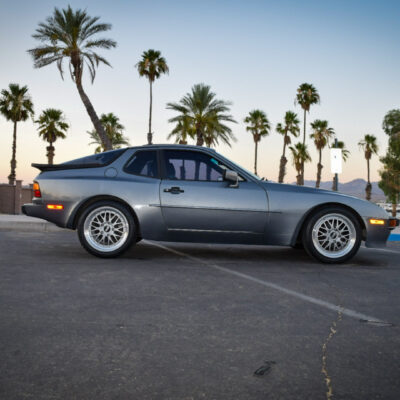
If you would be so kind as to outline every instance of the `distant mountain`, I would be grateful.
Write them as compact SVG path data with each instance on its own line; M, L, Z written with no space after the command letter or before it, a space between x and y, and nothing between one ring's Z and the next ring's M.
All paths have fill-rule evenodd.
M361 198L365 198L365 189L367 182L363 179L356 179L349 182L343 183L339 182L338 191L344 194L356 196ZM371 182L372 186L372 201L385 201L385 196L382 190L378 186L378 182ZM321 182L320 187L322 189L332 190L332 181L324 181L326 182ZM315 181L311 180L305 180L305 186L315 187Z

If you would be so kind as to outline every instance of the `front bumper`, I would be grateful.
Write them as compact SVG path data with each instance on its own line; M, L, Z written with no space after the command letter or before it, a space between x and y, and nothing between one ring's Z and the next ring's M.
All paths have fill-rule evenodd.
M373 248L379 248L386 247L386 243L389 237L391 231L397 226L399 226L399 220L395 218L390 218L386 220L384 225L371 225L368 218L365 219L365 224L367 228L365 246Z
M42 219L53 223L60 227L65 228L66 226L66 221L68 217L67 209L59 210L51 210L47 209L47 204L36 204L30 203L22 205L22 211L25 215Z

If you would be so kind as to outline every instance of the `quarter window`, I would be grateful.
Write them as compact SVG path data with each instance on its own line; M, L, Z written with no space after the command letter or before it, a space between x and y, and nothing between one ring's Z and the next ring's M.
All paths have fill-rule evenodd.
M154 178L158 177L157 152L155 151L145 150L147 151L140 151L136 152L126 165L124 169L125 172L136 175L140 175Z

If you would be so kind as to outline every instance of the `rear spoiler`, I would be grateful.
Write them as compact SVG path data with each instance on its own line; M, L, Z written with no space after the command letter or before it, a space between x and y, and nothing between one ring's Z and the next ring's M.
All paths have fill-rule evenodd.
M97 163L75 164L44 164L32 163L31 166L38 169L42 172L48 171L52 171L65 170L74 169L91 168L102 167L105 165Z

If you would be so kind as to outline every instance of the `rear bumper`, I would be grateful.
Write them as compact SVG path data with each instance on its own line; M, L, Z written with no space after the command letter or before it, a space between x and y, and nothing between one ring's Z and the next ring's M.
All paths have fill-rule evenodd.
M53 223L60 227L64 228L66 227L67 211L66 209L62 210L48 210L46 204L36 204L31 203L22 205L22 211L25 215L42 219Z
M393 228L399 225L399 220L395 218L391 218L387 219L385 225L371 225L369 222L369 217L365 221L365 223L367 228L365 246L373 248L379 248L386 247L386 243Z

